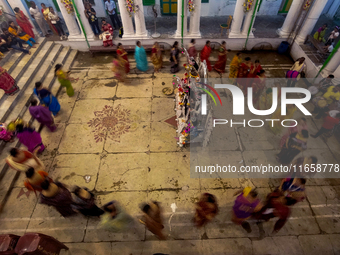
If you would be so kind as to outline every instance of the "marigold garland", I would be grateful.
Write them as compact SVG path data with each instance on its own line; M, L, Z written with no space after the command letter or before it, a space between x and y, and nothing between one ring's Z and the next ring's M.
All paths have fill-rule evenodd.
M304 5L303 8L305 10L307 10L311 5L311 0L307 0Z
M73 13L74 11L73 5L71 1L69 0L60 0L63 5L64 3L64 6L68 13L69 14Z
M135 7L134 0L126 0L126 8L131 18L133 12L134 14L136 11Z
M243 5L244 9L244 13L245 12L251 11L250 10L253 4L254 0L245 0L245 3Z
M188 8L189 12L194 12L195 8L194 0L188 0Z

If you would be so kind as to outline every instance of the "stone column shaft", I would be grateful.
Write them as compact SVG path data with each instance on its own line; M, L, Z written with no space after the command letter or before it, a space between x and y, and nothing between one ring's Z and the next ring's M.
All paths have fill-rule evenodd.
M118 0L119 7L123 28L124 33L122 38L124 39L129 38L134 38L135 36L135 34L133 26L132 19L126 8L125 3L126 5L126 1L122 0Z
M77 7L78 13L79 11L80 16L80 20L77 18L79 24L81 19L82 24L86 33L87 39L90 41L94 41L95 37L95 36L87 18L84 12L85 8L82 0L75 0L75 3Z
M190 14L190 20L189 35L187 35L191 38L201 38L200 27L201 6L201 1L196 1L195 3L195 7L194 11Z
M283 24L282 27L277 30L277 34L279 34L281 38L284 37L288 37L291 32L292 32L297 20L298 20L298 14L299 14L303 4L305 0L293 0L293 1L287 15Z
M57 1L59 8L61 12L66 25L69 32L68 40L71 41L83 41L86 39L85 38L78 25L75 17L75 13L68 13L64 5L59 1Z
M310 10L300 31L296 39L297 43L304 43L307 37L312 31L322 12L324 8L327 3L327 0L314 0L313 5Z
M323 71L324 71L328 74L332 74L340 65L340 47L335 54L333 56L329 62L326 66Z
M187 1L185 0L178 0L177 5L177 29L175 34L175 38L181 38L182 20L182 1L184 1L184 17L183 32L183 36L184 38L187 34Z
M229 34L229 38L238 38L242 37L241 34L241 27L243 22L244 14L244 8L243 3L244 5L244 0L237 0L233 16L232 24L231 25L231 29Z
M255 22L255 18L254 17L253 24L251 24L251 21L254 14L256 18L257 12L258 10L255 11L255 15L254 13L254 9L256 5L257 2L261 0L255 0L251 9L247 12L245 20L243 25L242 34L243 36L247 36L249 30L250 24L251 26L251 30L249 36L249 38L254 38L254 35L252 31L253 26ZM259 6L258 4L257 9Z
M138 10L135 15L135 19L136 35L137 38L148 38L148 32L146 29L145 20L143 10L143 4L142 0L135 0L136 5L138 5Z

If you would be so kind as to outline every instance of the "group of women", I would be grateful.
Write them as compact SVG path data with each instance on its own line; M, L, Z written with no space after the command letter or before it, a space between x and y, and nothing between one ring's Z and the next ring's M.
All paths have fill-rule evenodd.
M264 232L262 224L263 221L268 221L273 218L279 218L274 225L272 233L273 234L277 233L286 223L291 213L291 206L299 202L304 200L306 196L305 191L305 187L306 179L302 178L286 178L281 181L281 185L274 190L275 191L269 193L264 201L261 201L258 197L258 193L250 187L247 187L242 190L235 192L234 196L237 196L232 209L232 222L239 225L249 233L253 232L248 221L250 219L256 220L260 231L260 239L264 238Z
M242 62L242 53L238 52L233 58L230 64L229 78L231 82L236 84L243 92L246 97L248 93L248 88L251 87L253 92L252 97L253 105L256 109L260 109L262 110L271 108L271 100L269 103L270 97L266 97L265 89L266 85L265 84L266 80L265 71L262 67L259 60L257 60L253 63L250 57L246 57ZM265 101L269 98L268 102ZM266 107L269 106L269 108Z
M41 5L41 10L38 9L34 1L30 1L30 13L32 18L36 19L39 26L42 31L43 36L48 36L46 26L47 25L49 29L53 34L61 36L65 35L62 29L62 26L60 30L60 18L53 16L57 15L52 7L47 7L43 2ZM28 35L34 39L33 27L27 16L17 7L14 9L17 25ZM45 21L45 23L40 20L41 15Z
M315 40L319 41L319 42L324 44L324 49L327 53L329 46L334 45L335 40L339 37L339 27L337 26L335 26L333 30L331 32L326 41L325 37L328 25L326 24L325 24L319 28L314 34L313 36Z
M41 30L42 30L43 36L48 36L46 26L47 25L49 29L53 34L58 35L65 38L65 34L61 25L60 19L55 11L52 7L48 7L43 3L41 3L41 9L40 12L33 0L29 2L30 12L31 16L36 20ZM35 36L33 31L33 27L27 16L17 7L14 10L17 23L20 28L29 36L34 39ZM39 18L43 16L45 23Z
M130 64L128 58L127 53L120 42L117 46L117 57L113 61L113 67L112 69L114 73L114 77L119 81L124 82L127 74L130 72ZM136 42L135 52L134 56L136 61L136 68L141 71L145 72L149 69L146 52L140 41ZM151 56L151 60L154 66L155 73L161 69L163 64L162 53L158 43L156 41L152 47Z
M200 54L201 61L205 61L207 64L208 71L212 71L213 67L218 73L224 73L225 71L227 59L227 53L231 51L226 49L226 43L227 42L223 41L218 51L218 60L212 68L209 58L212 51L210 45L210 41L207 41L205 45ZM117 52L117 58L114 59L113 64L113 70L117 79L124 82L126 75L130 71L130 67L129 62L127 57L127 53L124 49L123 45L119 42ZM148 64L146 55L145 50L139 40L136 44L135 53L135 58L138 70L144 72L148 70ZM151 55L151 61L154 67L156 74L163 66L163 60L162 51L158 43L159 42L155 42L152 48ZM180 69L179 65L180 57L180 50L178 41L175 41L170 50L171 73L177 73ZM188 50L188 55L196 60L197 56L197 51L195 47L195 41L196 40L192 39L189 45ZM194 65L198 68L197 64ZM261 76L264 77L264 74Z
M37 100L33 99L29 108L32 117L37 120L40 124L45 125L52 132L56 130L56 126L54 120L54 118L60 110L60 105L56 97L51 93L49 89L43 87L42 82L36 82L33 92L35 96L39 99L40 103L39 106ZM24 123L19 117L19 119L12 121L7 125L2 123L0 127L0 140L7 142L13 142L15 135L22 144L27 147L28 151L31 153L37 152L42 153L45 147L43 143L40 134L33 129L28 123ZM55 67L55 74L61 86L66 88L66 92L69 97L74 96L74 91L71 82L74 79L69 76L69 72L64 71L61 64L57 64Z

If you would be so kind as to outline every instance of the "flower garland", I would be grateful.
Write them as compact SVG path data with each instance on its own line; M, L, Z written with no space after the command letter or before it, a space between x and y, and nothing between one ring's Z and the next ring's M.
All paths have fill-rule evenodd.
M307 10L311 5L311 0L307 0L304 5L303 8L305 10Z
M189 12L194 12L195 8L194 0L188 0L188 8Z
M136 11L135 7L134 0L126 0L126 8L131 18L133 12L134 14Z
M249 12L253 4L254 0L245 0L245 3L243 4L244 10L244 12Z
M64 4L65 9L67 10L68 14L70 14L74 12L73 4L72 4L71 0L61 0L61 3Z

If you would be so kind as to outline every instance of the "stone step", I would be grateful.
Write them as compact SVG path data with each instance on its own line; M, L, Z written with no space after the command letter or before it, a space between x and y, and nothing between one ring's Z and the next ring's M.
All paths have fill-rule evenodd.
M50 71L46 73L48 74L41 78L41 81L48 87L53 86L53 84L52 80L54 77L53 64L51 65L47 65L47 67L51 68L51 71ZM70 48L68 47L62 47L61 45L61 50L59 54L56 59L57 60L52 60L56 63L61 63L65 61L66 61L67 58L70 51ZM1 143L0 141L0 154L6 145L6 143L2 141ZM31 94L33 93L33 89L35 85L35 82L33 82L33 87L30 87ZM23 110L17 107L15 108L18 108L17 113L22 111ZM0 168L1 170L1 166L0 164ZM17 117L16 115L15 119Z
M38 53L27 69L23 74L19 81L18 80L17 84L20 89L20 91L13 96L8 97L4 103L0 106L0 121L4 123L7 119L9 115L25 92L27 87L30 83L32 79L41 66L45 59L48 55L50 51L54 44L54 42L47 42Z
M46 44L50 44L54 42L48 42L44 40L39 39L38 42L40 44L36 45L36 48L31 48L30 50L32 54L31 55L23 53L22 52L20 58L19 56L20 61L15 61L19 63L14 63L8 70L14 69L11 72L11 76L18 82L22 76L24 72L25 72L38 55L45 46Z
M33 98L33 90L35 87L35 82L40 81L44 81L45 77L52 71L53 72L54 61L56 60L59 54L62 49L62 45L54 45L52 49L49 50L49 54L45 57L40 69L36 73L35 75L30 76L31 80L32 80L23 95L20 99L20 100L12 111L10 115L8 116L8 120L12 120L17 118L18 116L21 117L24 115L26 110L29 105L30 99Z
M69 55L71 50L70 47L63 47L59 55L51 67L51 71L47 74L43 82L43 86L51 88L53 85L54 87L54 80L56 79L54 71L54 66L59 63L64 64L68 58Z
M58 91L60 88L60 86L54 75L54 63L62 63L65 69L70 69L71 66L77 54L77 50L72 50L68 47L63 47L60 45L56 45L48 52L53 52L53 54L49 54L48 56L43 58L44 65L40 68L38 73L42 73L42 81L44 82L45 86L49 87L52 91ZM8 151L13 147L20 148L26 148L18 142L20 141L16 141L13 143L6 143L0 155L1 164L0 165L0 211L0 213L3 208L8 198L11 193L12 188L16 185L18 187L22 187L22 182L25 177L22 173L14 171L7 166L5 159L8 155ZM23 102L32 95L34 84L34 79L31 78L31 84L27 89L27 93L21 98L20 105L24 104L21 110L22 118L26 121L30 122L33 127L38 131L40 124L32 119L31 116L27 110L27 106ZM58 97L58 92L54 94Z
M61 64L63 64L63 68L64 70L68 70L71 69L71 66L78 52L77 50L71 50L68 57L64 63ZM55 79L53 87L51 89L52 94L57 95L60 93L61 92L59 92L62 88L59 83L57 79Z
M12 50L8 53L4 59L0 61L0 66L8 71L9 74L18 82L22 75L27 69L30 65L31 63L37 55L41 48L45 45L46 41L46 39L44 38L40 38L36 40L39 44L36 48L32 48L30 49L31 53L31 55L25 54L25 53L14 50ZM4 94L6 93L2 90L0 92L0 106L7 100L8 96Z

